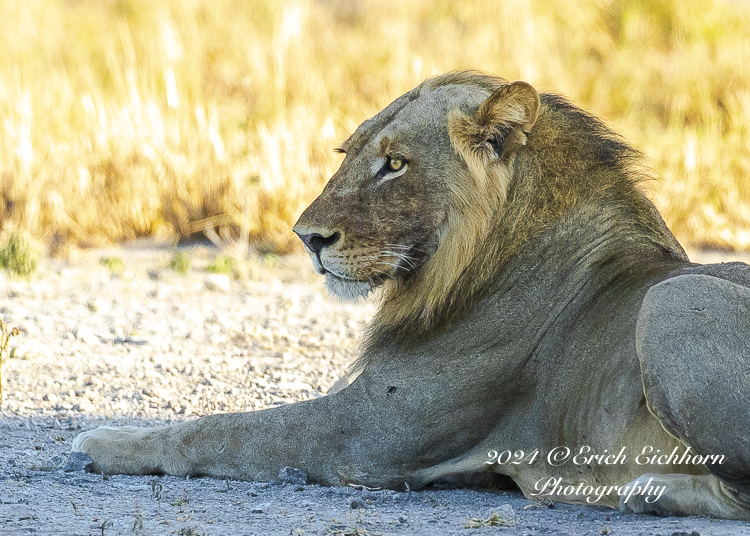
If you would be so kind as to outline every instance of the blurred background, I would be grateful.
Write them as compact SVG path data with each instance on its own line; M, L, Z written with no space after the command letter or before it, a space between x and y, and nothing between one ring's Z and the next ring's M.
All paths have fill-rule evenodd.
M750 242L750 2L711 0L506 0L385 1L381 0L33 0L0 1L0 142L0 236L19 231L32 236L55 255L72 246L104 246L139 237L201 237L208 230L214 239L248 243L262 252L284 253L298 246L290 227L343 159L332 151L358 124L427 77L454 69L473 68L532 83L539 90L560 93L602 118L644 152L661 179L647 184L648 192L680 240L692 247L748 251Z

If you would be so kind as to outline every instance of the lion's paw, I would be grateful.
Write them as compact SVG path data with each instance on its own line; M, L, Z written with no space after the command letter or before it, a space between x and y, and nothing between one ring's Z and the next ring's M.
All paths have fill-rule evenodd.
M87 471L99 473L109 473L142 474L153 471L153 467L144 467L144 455L148 453L148 449L143 440L148 429L129 426L125 427L117 427L103 426L79 434L73 442L72 451L86 454L93 462L86 467Z
M640 493L633 493L627 501L627 494L620 497L619 508L623 512L651 513L661 516L694 516L709 515L720 518L750 521L745 501L741 493L727 486L712 474L698 475L676 474L645 474L627 485L632 490L635 486L639 487ZM650 496L644 491L647 486L651 487Z
M670 515L671 511L669 496L665 494L673 480L673 475L652 474L648 473L641 476L625 485L622 490L619 501L619 511L631 513L650 513L663 516Z
M97 428L80 433L74 440L72 446L72 451L88 453L86 449L86 445L95 440L115 440L133 435L139 428L130 426L124 427L101 426Z

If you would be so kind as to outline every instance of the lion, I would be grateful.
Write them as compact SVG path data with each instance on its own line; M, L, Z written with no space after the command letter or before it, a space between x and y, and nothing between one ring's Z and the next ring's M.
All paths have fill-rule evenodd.
M639 186L650 174L638 152L599 120L556 94L539 94L530 84L469 71L450 73L427 80L363 123L336 151L345 154L342 165L294 227L331 294L350 300L376 291L382 302L366 333L361 354L327 396L261 411L214 415L158 428L102 427L79 434L72 448L91 457L90 470L100 473L189 475L272 481L286 465L304 470L312 483L414 489L454 475L489 474L509 476L529 499L605 505L626 511L750 520L750 434L750 377L747 372L750 353L750 267L744 264L694 265Z

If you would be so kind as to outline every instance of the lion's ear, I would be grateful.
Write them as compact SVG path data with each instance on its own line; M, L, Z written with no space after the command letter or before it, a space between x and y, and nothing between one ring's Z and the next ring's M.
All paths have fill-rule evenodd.
M503 85L484 101L475 115L475 120L479 126L486 127L501 125L512 128L520 127L523 132L527 133L536 122L540 103L538 93L529 83L518 81Z
M508 141L515 141L518 146L526 143L526 136L537 120L540 103L537 91L528 83L517 81L500 87L482 103L476 113L471 116L456 112L449 118L449 133L453 144L465 159L487 157L491 154L498 159L502 156Z

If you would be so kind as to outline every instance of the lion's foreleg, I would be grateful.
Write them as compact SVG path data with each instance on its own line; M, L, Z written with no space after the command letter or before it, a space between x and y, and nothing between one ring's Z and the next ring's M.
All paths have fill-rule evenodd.
M93 460L92 472L135 474L170 474L180 476L213 476L247 480L270 480L277 477L281 468L291 466L303 469L316 481L333 484L338 477L331 461L338 454L346 456L343 442L336 444L335 432L324 422L330 401L322 399L254 412L212 415L188 422L158 428L102 427L80 434L75 441L72 450L84 452Z
M371 486L394 487L419 480L414 474L420 463L418 452L426 437L413 422L407 427L405 419L411 421L419 408L394 410L397 405L368 400L368 389L358 383L335 395L256 412L213 415L161 428L100 428L83 433L74 441L73 450L84 452L94 461L90 470L95 472L129 474L160 474L227 477L234 479L268 481L278 477L280 469L288 465L305 471L312 482L334 485L353 483Z

